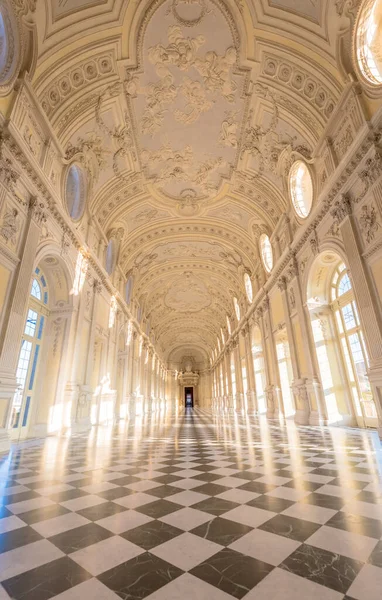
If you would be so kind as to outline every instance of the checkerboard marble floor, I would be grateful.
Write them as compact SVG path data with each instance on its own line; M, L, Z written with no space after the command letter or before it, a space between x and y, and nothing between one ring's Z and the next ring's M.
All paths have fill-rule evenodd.
M68 437L56 437L15 445L11 453L0 458L0 600L11 598L18 600L81 600L85 598L104 600L228 600L234 598L251 600L382 600L382 451L376 432L349 429L304 427L238 415L223 416L192 408L189 412L144 415L118 425Z

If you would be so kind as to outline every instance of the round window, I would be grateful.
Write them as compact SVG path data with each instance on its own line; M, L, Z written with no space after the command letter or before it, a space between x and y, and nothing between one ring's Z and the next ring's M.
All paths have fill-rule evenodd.
M260 237L260 250L263 263L265 269L268 273L272 271L273 265L273 252L272 247L269 236L263 233Z
M382 0L366 0L360 12L356 26L355 40L356 52L356 59L360 70L369 83L373 85L382 85Z
M240 308L238 301L236 297L233 298L234 307L236 315L238 321L240 321L240 315L241 317Z
M79 220L82 216L85 208L87 187L86 177L81 167L76 164L72 164L69 168L67 172L65 191L66 202L68 211L73 220Z
M245 273L244 276L244 280L245 288L248 300L250 304L252 303L253 299L253 293L252 282L250 277L248 273Z
M311 210L313 201L313 187L312 178L308 166L303 161L299 160L292 165L289 177L289 184L291 197L294 209L300 218L306 218L309 214Z

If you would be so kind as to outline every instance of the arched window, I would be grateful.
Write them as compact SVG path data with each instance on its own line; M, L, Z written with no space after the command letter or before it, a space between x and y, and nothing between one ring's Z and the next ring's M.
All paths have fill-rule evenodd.
M263 264L266 271L270 273L273 267L273 252L271 242L269 236L266 234L262 234L259 241L260 245L260 251Z
M366 0L363 4L356 26L355 40L356 50L356 58L358 62L359 69L368 82L374 85L382 85L382 0Z
M377 418L376 410L372 395L371 387L367 376L368 356L351 281L346 266L343 262L338 262L327 281L326 287L328 295L327 299L323 296L321 300L324 306L329 304L330 311L321 309L313 298L311 307L312 313L312 326L318 361L328 414L329 422L341 421L342 414L355 413L359 425L376 426Z
M19 387L13 399L8 425L15 435L22 437L26 436L28 431L30 411L34 396L37 370L39 363L40 350L45 326L45 322L47 314L48 290L46 279L40 269L36 268L32 282L30 294L29 303L21 345L16 374L17 382Z
M253 299L253 291L252 282L250 277L248 273L245 273L244 276L244 280L245 288L248 300L250 304L252 303Z
M297 215L301 218L306 218L311 211L313 199L313 187L312 178L308 167L303 161L299 160L294 163L289 174L289 186L292 203Z
M228 316L228 315L226 316L227 326L228 334L231 335L231 325L230 320Z
M236 315L238 321L240 321L241 314L240 309L240 307L238 301L236 297L233 298L234 307Z
M108 274L111 275L114 269L115 253L115 243L113 239L110 239L108 243L106 250L106 254L105 267Z
M86 175L80 166L76 164L72 164L68 169L66 178L65 193L65 198L68 211L71 218L75 221L79 220L82 216L85 208L87 191L87 186Z

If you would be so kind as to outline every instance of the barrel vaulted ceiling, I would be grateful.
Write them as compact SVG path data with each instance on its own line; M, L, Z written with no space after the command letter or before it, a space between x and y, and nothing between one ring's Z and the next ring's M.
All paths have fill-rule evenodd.
M80 150L92 178L90 209L107 235L115 226L124 230L119 260L125 276L134 275L134 298L141 304L157 342L169 358L187 355L202 363L216 346L217 335L226 330L226 314L234 320L233 295L245 311L244 271L254 277L259 271L258 235L262 230L271 234L282 214L290 210L284 177L296 155L314 159L314 151L348 78L337 35L350 26L344 11L344 0L126 0L48 0L37 4L39 35L38 61L32 84L68 159Z

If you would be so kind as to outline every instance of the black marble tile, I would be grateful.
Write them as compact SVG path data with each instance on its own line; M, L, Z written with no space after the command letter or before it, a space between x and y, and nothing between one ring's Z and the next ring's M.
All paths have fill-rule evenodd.
M161 467L157 469L155 470L164 474L171 474L180 471L180 467L168 466L166 467Z
M1 534L0 537L0 554L28 544L43 539L41 535L37 533L34 529L28 526L26 526ZM0 573L1 571L1 557L0 559Z
M176 482L181 480L182 478L173 475L167 474L168 475L159 476L151 480L154 482L160 483L166 485L174 483L176 487Z
M264 494L273 490L278 486L255 481L250 481L238 487L238 489L253 492L260 494Z
M48 563L2 582L3 587L12 599L17 600L47 600L92 577L89 573L68 557L66 556Z
M131 476L125 476L109 482L119 486L126 486L141 481L139 478Z
M215 496L225 492L231 489L231 488L221 485L217 483L213 483L209 482L211 483L206 483L194 488L193 487L193 491L205 494L209 496Z
M373 565L382 568L382 541L379 541L375 547L372 553L369 557L368 562Z
M382 539L382 521L339 511L326 523L326 525L361 535L378 539Z
M305 520L290 517L282 514L278 514L259 527L259 529L298 541L303 542L322 526Z
M241 479L248 481L252 481L260 478L262 475L258 473L254 473L249 471L242 471L229 476L231 477Z
M355 498L355 500L360 501L368 502L372 504L382 504L382 494L380 493L376 493L368 491L363 490L359 492Z
M29 491L21 492L9 495L1 496L0 499L0 504L4 505L8 505L37 498L42 496L32 490Z
M146 552L131 560L121 564L97 577L100 581L124 600L130 599L141 600L175 579L181 575L183 571L148 552Z
M56 535L49 538L49 541L56 545L60 550L66 554L69 554L76 551L106 539L113 536L111 532L93 522L67 531Z
M321 494L317 492L313 492L301 500L300 502L314 505L335 510L340 510L346 503L346 499L342 497L338 497L330 495L325 494Z
M270 511L278 513L282 512L294 504L296 503L282 498L274 497L266 495L262 495L246 503L248 505L252 507L259 508Z
M136 508L135 510L155 519L158 519L164 516L177 511L185 507L164 499L160 499L156 501Z
M244 555L228 548L225 548L190 571L191 574L203 580L235 598L241 599L275 568L268 564L258 560Z
M193 529L191 533L219 544L223 546L228 546L246 534L253 530L253 528L230 520L219 517L216 518Z
M155 520L121 534L121 536L140 547L146 550L149 550L184 533L184 531L163 522Z
M234 502L228 501L222 498L213 497L201 501L191 507L194 509L201 510L210 514L217 516L221 516L225 513L240 505Z
M127 496L134 494L136 492L125 487L117 487L105 491L97 493L97 497L98 496L107 500L111 501Z
M351 479L347 478L346 481L346 488L364 490L362 489L369 485L369 482L354 480L356 479ZM340 487L341 489L344 484L344 482L340 480L342 479L340 478L336 478L329 482L330 485L334 485ZM343 488L345 492L346 495L346 493L345 488Z
M0 506L0 519L5 518L12 515L13 513L10 511L4 506Z
M197 476L195 476L195 479L208 483L214 482L223 477L220 475L215 474L211 472L207 472L209 473L202 473Z
M68 482L68 486L69 485L75 488L79 488L84 487L90 485L94 483L94 479L91 477L87 477L85 478L73 481Z
M184 491L183 489L168 485L163 485L156 488L153 488L149 490L149 494L153 496L155 496L159 498L166 498L170 497L175 494Z
M89 494L80 489L74 488L74 489L54 494L48 496L49 499L57 503L65 502L66 501L79 498L84 496L89 495Z
M364 565L362 562L305 544L303 544L283 562L280 567L293 573L339 592L345 594Z
M96 521L116 514L128 510L127 508L119 505L113 502L104 502L104 503L79 510L77 513L87 519L92 521Z

